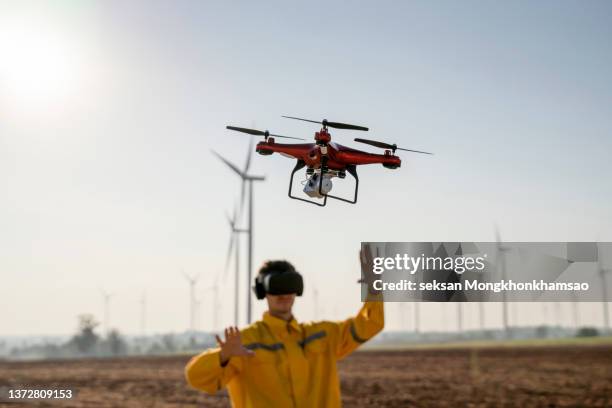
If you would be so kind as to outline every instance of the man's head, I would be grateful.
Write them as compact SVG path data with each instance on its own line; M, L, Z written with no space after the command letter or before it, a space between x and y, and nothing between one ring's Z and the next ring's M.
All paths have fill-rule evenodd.
M295 299L295 295L301 296L303 289L303 283L301 275L297 272L292 264L283 260L277 260L275 261L266 261L262 266L259 271L255 281L255 292L259 300L265 298L267 299L269 311L274 315L290 313Z

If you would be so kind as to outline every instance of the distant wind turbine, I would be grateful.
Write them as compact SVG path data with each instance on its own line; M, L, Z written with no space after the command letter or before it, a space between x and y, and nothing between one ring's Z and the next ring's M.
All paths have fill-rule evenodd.
M104 307L104 331L106 335L108 335L110 328L109 330L110 318L110 298L114 295L110 293L109 293L102 289L100 289L101 293L103 297Z
M239 321L239 295L240 273L240 233L248 233L248 230L238 228L238 216L236 206L234 206L234 211L231 217L226 215L231 231L227 254L226 257L225 272L227 272L231 256L233 250L235 255L234 262L235 269L234 288L234 325L238 327Z
M497 254L496 260L499 268L501 267L502 280L507 282L507 276L505 254L511 249L502 245L499 230L496 225L495 229ZM508 338L508 329L509 325L508 318L508 313L507 294L505 290L502 293L502 318L504 337Z
M606 274L612 272L612 269L605 269L603 263L601 259L601 252L598 247L598 270L600 277L601 281L601 285L603 293L603 300L602 304L603 310L603 315L604 331L608 331L611 329L610 324L609 308L607 287Z
M194 332L195 328L195 311L196 307L195 290L195 286L199 278L199 275L189 276L183 271L182 273L188 282L190 287L190 332Z
M146 333L146 293L144 290L141 297L140 305L141 303L141 322L140 326L141 336L145 337Z
M253 258L253 181L264 181L266 177L260 176L249 175L248 172L250 166L252 149L252 141L249 145L249 149L245 165L243 170L241 170L232 163L214 151L211 152L218 157L223 162L235 173L242 179L241 190L241 202L240 213L244 202L246 182L249 184L248 224L248 240L247 283L246 287L247 291L247 323L251 324L251 291L250 286L252 278Z

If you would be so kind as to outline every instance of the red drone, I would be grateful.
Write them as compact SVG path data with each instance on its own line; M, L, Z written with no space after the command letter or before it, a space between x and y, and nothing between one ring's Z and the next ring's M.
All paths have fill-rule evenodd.
M232 126L225 127L231 130L264 137L264 141L257 143L256 152L262 155L270 155L276 152L286 156L296 158L297 162L291 174L288 194L290 198L325 207L328 197L353 204L357 203L359 180L356 169L358 165L381 163L386 168L395 169L401 166L401 159L394 154L396 150L427 154L433 154L426 152L400 148L393 144L359 138L355 138L354 141L386 149L384 154L374 154L351 148L332 142L328 127L332 128L368 131L366 127L324 120L318 121L294 117L282 116L286 118L321 124L323 128L314 135L315 143L289 144L276 143L274 138L283 138L301 140L305 139L272 134L268 131L263 131ZM355 178L354 198L352 200L328 194L332 188L332 177L346 178L346 171ZM292 196L292 185L295 172L306 166L306 180L304 191L310 197L319 199L323 198L323 203Z

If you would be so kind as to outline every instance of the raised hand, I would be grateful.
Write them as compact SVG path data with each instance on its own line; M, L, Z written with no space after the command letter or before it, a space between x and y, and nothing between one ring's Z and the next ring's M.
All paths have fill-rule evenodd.
M357 282L367 285L369 294L371 295L375 295L381 292L374 290L373 285L374 280L378 279L381 277L373 273L373 257L371 245L367 244L368 245L363 245L363 247L359 254L360 261L361 267L361 272L362 278ZM376 256L379 256L378 248L376 248Z
M222 341L218 335L215 335L217 342L221 349L220 354L220 358L222 365L228 362L231 357L240 356L252 356L256 353L244 347L241 342L241 335L238 328L230 326L224 330L225 337L225 341Z

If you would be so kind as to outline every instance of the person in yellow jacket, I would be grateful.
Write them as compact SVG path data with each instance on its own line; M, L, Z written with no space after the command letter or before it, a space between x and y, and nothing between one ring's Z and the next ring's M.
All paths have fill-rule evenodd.
M217 337L218 347L207 350L191 359L186 368L186 379L193 388L213 394L227 386L233 407L237 408L284 407L341 407L340 389L336 361L344 358L384 328L384 310L382 301L366 301L356 316L340 322L327 321L300 323L292 315L292 308L296 295L301 295L303 288L302 277L288 261L268 261L259 270L254 289L258 298L267 300L268 308L262 319L241 330L235 327L225 329L225 340ZM367 262L362 254L362 271Z

